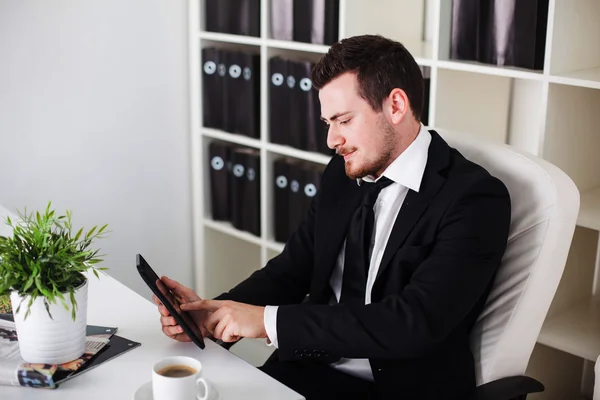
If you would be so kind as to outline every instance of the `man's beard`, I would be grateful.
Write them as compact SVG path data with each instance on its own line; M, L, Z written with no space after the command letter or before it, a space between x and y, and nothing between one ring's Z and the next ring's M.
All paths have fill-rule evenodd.
M354 165L354 161L345 162L345 171L347 176L352 179L362 178L369 175L375 175L383 170L389 163L398 140L396 133L382 115L380 115L377 121L377 135L383 137L382 144L381 153L377 154L375 159L363 161L363 165Z

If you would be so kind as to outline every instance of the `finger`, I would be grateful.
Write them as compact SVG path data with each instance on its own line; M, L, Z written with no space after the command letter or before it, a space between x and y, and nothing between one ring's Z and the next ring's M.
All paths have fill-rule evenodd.
M224 342L234 342L239 340L240 336L236 334L233 328L233 324L228 324L222 334L222 339L220 339Z
M181 327L177 325L178 326L163 326L162 329L163 333L168 336L173 338L174 337L179 334L181 334L184 332L182 328Z
M217 300L197 300L199 301L194 301L186 303L181 305L181 309L186 311L191 310L205 310L210 312L214 312L220 309L224 305L225 301Z
M217 325L221 320L223 316L223 312L221 312L217 311L217 312L211 314L206 320L205 325L206 329L214 335L214 330Z
M153 297L152 297L154 302L156 303L154 304L160 305L162 304L160 300L155 296L157 295L153 295Z
M219 322L215 327L213 334L215 338L224 340L223 339L223 333L227 327L227 323L224 319L220 321Z
M174 326L178 325L174 318L172 317L166 317L164 316L160 318L161 324L161 325L166 326Z
M198 298L197 294L190 288L187 287L174 280L171 279L165 276L164 275L161 279L162 282L177 296L184 299L191 299Z
M170 312L162 305L159 305L158 308L160 314L164 316L170 316Z

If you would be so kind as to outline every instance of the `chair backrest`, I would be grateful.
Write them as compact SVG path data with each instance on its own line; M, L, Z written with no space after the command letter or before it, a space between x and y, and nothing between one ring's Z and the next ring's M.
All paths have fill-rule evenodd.
M470 135L442 130L438 132L450 145L470 160L482 166L506 185L511 196L511 223L507 249L484 310L479 317L471 335L471 346L475 357L477 385L505 377L524 374L535 344L562 275L575 228L579 207L579 191L571 179L557 167L542 159L522 152L510 146L493 142Z

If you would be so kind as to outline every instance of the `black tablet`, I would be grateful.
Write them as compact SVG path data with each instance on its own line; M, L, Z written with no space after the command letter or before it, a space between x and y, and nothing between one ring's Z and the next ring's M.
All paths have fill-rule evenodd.
M180 304L176 298L164 284L142 256L137 254L136 259L137 269L142 278L156 296L167 309L174 318L178 324L196 345L202 349L206 347L200 330L196 325L190 315L179 307Z

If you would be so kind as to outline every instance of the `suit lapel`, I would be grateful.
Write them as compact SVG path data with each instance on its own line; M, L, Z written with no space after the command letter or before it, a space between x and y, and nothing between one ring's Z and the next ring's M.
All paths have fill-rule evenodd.
M445 182L445 178L439 172L446 168L449 162L450 150L448 146L435 131L430 131L432 136L428 154L428 159L419 193L409 190L396 219L389 239L384 252L377 276L378 279L388 266L393 256L396 252L404 243L407 237L426 210L432 200Z
M332 201L332 206L323 207L323 209L331 210L328 214L321 216L319 224L320 229L319 234L323 239L318 241L325 244L315 252L317 258L315 261L316 266L315 271L319 276L315 277L315 281L322 285L318 289L320 292L327 288L334 267L342 244L346 236L347 230L353 215L359 205L362 198L363 188L357 185L356 180L346 179L338 189L341 195Z

